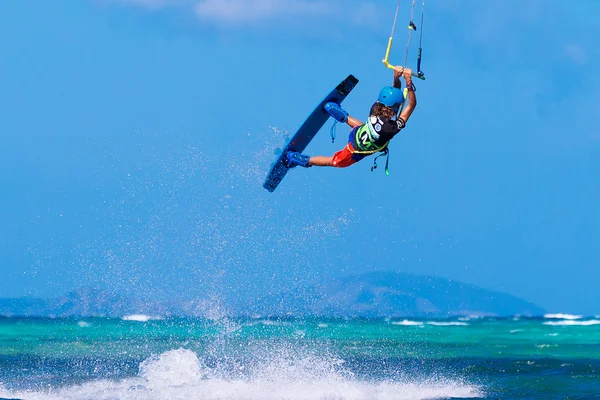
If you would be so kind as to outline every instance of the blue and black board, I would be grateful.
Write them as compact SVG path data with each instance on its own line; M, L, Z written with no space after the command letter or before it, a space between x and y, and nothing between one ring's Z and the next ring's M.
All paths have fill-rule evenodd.
M286 145L278 159L273 164L265 182L263 185L268 191L273 192L287 173L289 169L284 163L285 154L289 151L302 152L326 122L330 115L325 111L324 106L327 102L333 102L340 104L355 87L359 80L350 74L346 79L339 84L314 110L295 134Z

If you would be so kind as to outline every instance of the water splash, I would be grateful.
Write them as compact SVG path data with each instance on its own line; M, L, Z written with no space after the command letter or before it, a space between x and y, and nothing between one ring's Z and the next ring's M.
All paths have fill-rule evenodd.
M135 400L174 399L207 400L261 400L266 399L307 400L334 399L338 400L387 399L393 398L403 400L437 399L457 397L466 398L482 397L483 393L479 387L456 380L438 378L411 381L407 379L383 381L360 379L344 367L344 361L333 357L283 348L276 352L266 353L234 372L219 367L209 368L194 352L184 349L172 350L149 358L141 363L138 376L117 381L100 380L78 385L42 391L31 391L11 392L0 386L0 397L16 397L32 400L85 400L92 399L105 400L112 399Z

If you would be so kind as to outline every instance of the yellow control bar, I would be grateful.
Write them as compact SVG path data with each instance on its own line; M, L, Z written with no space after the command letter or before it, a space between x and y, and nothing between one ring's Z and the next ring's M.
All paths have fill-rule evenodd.
M387 68L391 69L395 69L397 67L389 63L389 57L391 50L393 41L393 37L389 37L388 44L386 52L385 57L382 61ZM425 80L425 76L421 73L421 74L413 72L412 71L412 76L419 79L424 80Z

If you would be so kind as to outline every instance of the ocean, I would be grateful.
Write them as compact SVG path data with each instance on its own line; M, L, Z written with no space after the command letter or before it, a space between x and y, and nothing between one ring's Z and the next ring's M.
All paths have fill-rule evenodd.
M58 399L235 399L313 399L340 400L481 398L486 399L600 399L600 317L586 318L567 315L549 315L543 318L456 318L440 320L401 319L397 320L261 319L164 319L138 315L117 319L93 318L0 318L0 398L53 400Z

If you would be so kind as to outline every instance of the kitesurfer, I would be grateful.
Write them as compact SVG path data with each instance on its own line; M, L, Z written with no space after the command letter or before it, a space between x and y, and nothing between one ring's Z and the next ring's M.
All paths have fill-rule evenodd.
M412 72L409 68L395 67L393 85L385 87L380 91L378 100L372 105L368 121L364 123L352 117L337 104L328 102L325 107L329 114L337 120L348 124L352 129L346 147L331 156L310 156L296 152L286 152L285 161L288 167L332 166L342 168L347 167L361 160L367 156L379 152L385 152L390 141L398 132L404 128L416 106L415 88L412 82ZM400 78L405 78L408 104L399 112L405 100Z

